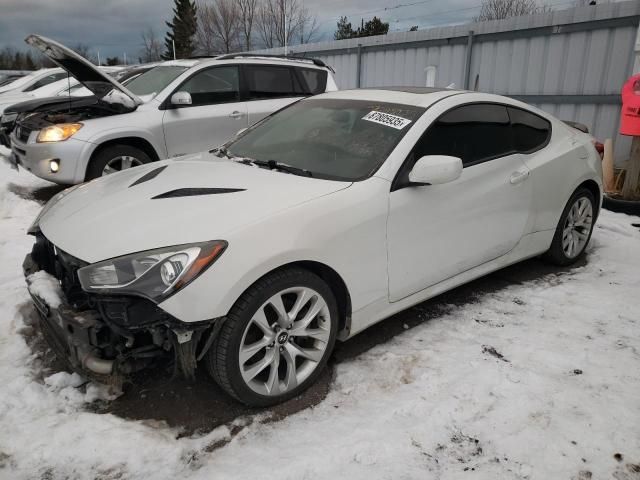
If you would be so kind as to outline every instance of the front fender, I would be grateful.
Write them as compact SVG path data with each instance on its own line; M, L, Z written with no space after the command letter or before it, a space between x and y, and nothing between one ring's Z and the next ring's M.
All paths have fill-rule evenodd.
M129 138L135 138L144 140L150 144L157 154L160 160L165 159L167 154L163 139L156 136L151 131L142 129L135 129L119 127L109 129L100 130L95 133L90 135L85 141L87 145L78 161L76 168L76 178L83 178L89 162L96 150L106 143L120 139Z

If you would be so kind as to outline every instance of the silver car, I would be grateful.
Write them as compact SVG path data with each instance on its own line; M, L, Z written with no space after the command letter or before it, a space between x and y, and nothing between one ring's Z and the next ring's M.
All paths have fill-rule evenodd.
M296 58L258 57L239 54L208 58L164 62L130 81L125 87L74 52L55 41L36 35L31 35L25 40L73 75L95 95L95 102L59 103L19 116L11 136L12 162L47 180L62 184L76 184L117 171L154 161L207 150L223 143L241 130L300 98L337 89L331 69L319 60Z

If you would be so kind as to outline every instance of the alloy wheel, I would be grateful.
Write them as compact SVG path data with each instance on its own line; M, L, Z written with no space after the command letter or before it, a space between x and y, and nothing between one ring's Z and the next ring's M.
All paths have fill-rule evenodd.
M331 333L330 311L326 301L319 293L309 287L295 287L283 290L269 298L253 315L246 327L240 343L239 362L242 379L250 389L261 395L270 396L278 396L291 391L307 379L315 370L323 358L328 345Z
M586 245L590 235L593 223L593 210L592 205L589 199L585 197L579 197L574 203L571 208L563 226L562 241L562 248L565 255L571 259L577 257L582 251Z
M138 159L132 156L127 156L124 155L115 157L107 162L102 172L102 176L106 175L138 166L142 165L142 162Z

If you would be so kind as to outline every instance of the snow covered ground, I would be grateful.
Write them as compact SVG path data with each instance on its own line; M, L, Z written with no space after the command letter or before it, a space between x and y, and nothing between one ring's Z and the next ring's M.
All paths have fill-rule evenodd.
M630 225L639 219L603 211L593 238L586 266L496 291L413 328L351 360L339 363L329 396L317 406L275 422L263 422L267 414L238 419L203 436L179 437L179 431L156 422L139 422L91 412L91 402L106 398L107 390L65 373L43 376L41 363L23 339L30 334L32 314L20 267L31 241L24 232L41 207L23 195L45 183L0 165L0 478L88 479L240 478L315 479L588 479L613 478L620 480L640 480L640 230Z

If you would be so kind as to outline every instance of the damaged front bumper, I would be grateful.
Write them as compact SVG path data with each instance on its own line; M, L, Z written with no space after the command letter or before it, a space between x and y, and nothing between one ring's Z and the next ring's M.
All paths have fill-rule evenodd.
M112 298L99 299L89 298L87 302L78 301L77 295L61 295L60 302L45 301L32 279L35 272L51 270L51 265L40 265L34 258L41 258L42 242L37 242L32 253L26 256L23 267L28 289L40 318L40 325L43 336L56 355L66 362L71 369L100 381L121 383L122 379L133 373L155 365L164 360L189 378L194 378L197 363L205 354L222 324L222 319L194 324L185 324L163 312L157 307L145 304L142 299ZM56 264L54 272L65 270ZM129 318L137 315L141 318Z

